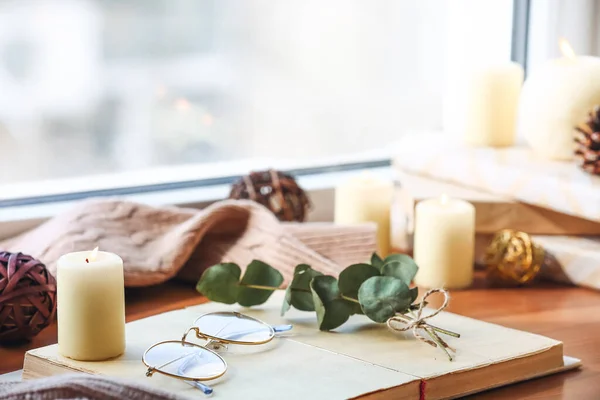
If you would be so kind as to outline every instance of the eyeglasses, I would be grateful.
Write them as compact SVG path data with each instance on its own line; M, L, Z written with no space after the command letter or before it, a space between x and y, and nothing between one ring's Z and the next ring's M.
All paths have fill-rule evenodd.
M225 361L216 351L226 349L228 344L237 345L256 345L265 344L271 341L277 333L292 330L292 325L271 326L257 319L235 312L216 312L202 315L194 321L193 326L189 328L180 340L165 341L154 344L145 351L141 361L148 367L146 376L150 377L156 372L184 381L200 390L207 395L212 393L213 389L202 382L216 379L224 375L227 369L227 365ZM189 332L195 332L196 337L208 341L204 346L186 341Z

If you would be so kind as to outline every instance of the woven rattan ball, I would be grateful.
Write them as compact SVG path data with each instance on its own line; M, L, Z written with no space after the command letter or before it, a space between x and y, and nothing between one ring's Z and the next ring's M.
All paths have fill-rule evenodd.
M271 210L280 221L291 221L302 222L305 220L310 204L308 197L304 191L297 183L292 176L279 171L271 170L265 171L253 172L243 177L238 181L233 184L229 197L233 199L250 199L259 203Z
M56 311L56 285L55 278L49 273L44 264L30 256L19 253L1 252L0 253L0 344L21 342L30 340L53 321Z
M492 282L504 284L514 284L521 285L528 284L534 281L540 272L544 261L544 249L533 242L530 236L526 233L509 229L505 229L496 233L486 250L485 259L485 263L488 268L488 277Z

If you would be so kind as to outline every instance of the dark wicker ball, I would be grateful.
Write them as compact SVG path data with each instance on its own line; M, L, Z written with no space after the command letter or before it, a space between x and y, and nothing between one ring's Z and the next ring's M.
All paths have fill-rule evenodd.
M292 176L279 171L271 170L265 171L253 172L243 177L233 184L229 197L232 199L250 199L259 203L271 210L280 221L293 221L302 222L305 220L310 204L309 198Z
M56 313L56 281L46 268L44 264L30 256L19 253L2 252L0 254L0 344L16 343L30 340L53 321Z

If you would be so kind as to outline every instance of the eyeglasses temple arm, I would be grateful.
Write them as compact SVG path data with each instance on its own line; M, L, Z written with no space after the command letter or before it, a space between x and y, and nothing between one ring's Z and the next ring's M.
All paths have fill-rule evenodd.
M293 327L293 325L289 324L285 325L272 326L272 330L273 329L275 333L278 333L290 331Z
M209 386L200 382L196 381L185 380L185 382L194 387L202 391L205 395L209 395L213 393L213 389Z
M198 389L202 391L205 395L209 395L213 393L213 389L209 386L200 382L191 380L185 380L185 382ZM188 366L193 363L194 358L192 357L197 357L202 358L202 354L197 354L190 358L189 358L183 362L180 366L177 371L180 376L185 376L185 371Z
M273 331L276 333L280 333L290 331L293 327L293 325L289 324L282 325L272 326ZM182 336L182 343L186 338L191 331L195 331L197 337L201 339L204 338L197 327L192 327ZM248 330L246 331L238 332L233 334L228 337L228 339L232 339L234 340L245 335L250 334L254 332L254 330ZM207 346L213 343L217 343L219 341L215 339L211 339L204 345Z
M252 330L247 330L233 333L227 336L227 340L235 340L246 335L251 334L257 331L259 331L256 329ZM290 331L293 327L293 325L289 324L288 325L284 325L272 326L273 331L276 333L280 333ZM207 342L206 346L212 343L218 343L218 340L212 339ZM202 338L201 335L197 337Z

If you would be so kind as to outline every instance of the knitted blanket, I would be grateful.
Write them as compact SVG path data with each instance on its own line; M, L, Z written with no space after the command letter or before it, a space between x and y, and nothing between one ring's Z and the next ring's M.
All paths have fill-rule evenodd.
M53 399L76 400L120 400L124 399L133 400L174 400L182 398L164 391L128 382L124 380L110 379L79 374L73 375L61 375L52 377L19 382L0 383L0 398L6 400L49 400Z
M98 245L101 250L113 252L121 256L124 262L125 285L129 287L159 284L175 276L196 282L205 268L220 262L235 262L243 268L254 259L260 259L282 272L286 282L290 281L296 264L305 263L327 274L336 275L349 264L367 261L376 247L376 226L371 224L342 227L326 224L288 224L279 222L269 210L258 204L247 200L228 200L215 203L203 210L168 207L154 207L116 199L96 199L81 202L70 210L23 234L0 242L0 249L28 254L41 260L55 275L57 259L62 255L74 251L91 250Z

